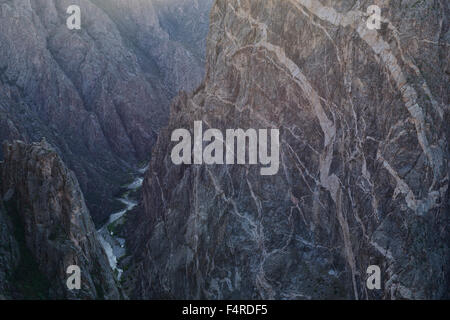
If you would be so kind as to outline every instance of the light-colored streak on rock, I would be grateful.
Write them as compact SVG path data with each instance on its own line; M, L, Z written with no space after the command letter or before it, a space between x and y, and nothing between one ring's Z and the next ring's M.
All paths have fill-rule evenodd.
M350 11L344 15L339 13L333 8L323 6L320 1L304 0L289 0L295 7L304 12L299 5L305 7L313 14L322 20L326 21L336 26L351 27L355 29L359 35L369 46L377 56L381 58L389 72L402 96L406 108L413 118L419 143L423 151L427 157L433 170L434 175L428 198L423 201L427 203L437 199L435 192L431 191L439 178L443 169L443 161L442 150L437 146L432 147L436 150L432 150L425 132L425 116L423 110L419 105L417 101L418 97L416 90L408 83L395 55L393 54L389 44L382 39L376 31L369 30L366 25L363 13L358 11ZM418 206L412 205L413 201L408 201L408 206L418 214L423 216L426 212L417 212ZM420 209L432 208L433 205L421 206ZM416 71L416 75L418 69L410 63L408 64ZM424 88L427 95L428 93L426 83L424 83ZM388 170L391 174L393 172Z
M251 15L240 8L236 9L229 4L237 16L243 19L247 19L252 25L257 25L261 33L261 40L254 45L255 48L263 48L274 54L284 70L290 74L295 82L302 90L305 96L309 101L319 122L325 137L324 146L324 151L320 158L320 169L319 167L321 185L329 191L333 200L336 203L338 219L341 229L343 235L346 259L350 266L352 272L352 276L355 298L358 299L358 295L356 281L356 264L351 243L351 240L348 223L342 210L341 187L338 176L329 173L333 156L333 146L336 134L336 128L333 122L327 116L322 106L321 100L319 96L295 62L287 57L284 49L267 41L267 25L254 19Z

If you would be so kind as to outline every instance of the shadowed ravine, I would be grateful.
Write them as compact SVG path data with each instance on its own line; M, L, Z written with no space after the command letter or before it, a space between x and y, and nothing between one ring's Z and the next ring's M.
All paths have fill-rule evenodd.
M110 266L115 273L119 281L123 271L119 268L118 263L119 260L126 255L126 241L118 234L117 230L122 227L127 218L127 214L137 206L138 201L130 198L130 193L138 193L142 187L143 177L137 177L133 182L126 186L123 196L116 199L126 207L124 209L116 213L111 214L107 223L96 232L98 232L100 241L107 255ZM139 174L144 172L145 168L138 170Z

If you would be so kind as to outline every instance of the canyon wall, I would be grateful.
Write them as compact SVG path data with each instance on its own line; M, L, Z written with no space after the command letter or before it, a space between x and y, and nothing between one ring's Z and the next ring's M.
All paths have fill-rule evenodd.
M125 276L130 294L134 298L255 299L428 299L449 298L449 198L448 185L449 127L449 7L446 1L217 0L213 6L207 45L207 73L203 85L191 94L181 93L173 102L168 126L160 133L143 186L143 206L130 223L129 246L133 261ZM173 165L170 155L175 143L170 140L173 130L180 128L192 129L194 121L202 121L205 129L280 129L280 169L275 176L261 176L259 165ZM369 291L366 286L368 265L379 265L382 272L382 290ZM381 30L367 28L367 9L372 3L382 7Z
M1 0L0 6L0 141L18 139L29 142L38 141L44 136L54 146L67 164L76 174L95 222L99 224L105 221L114 208L113 199L120 186L129 178L128 174L144 161L148 161L152 147L155 142L159 128L167 123L170 99L182 88L189 90L198 85L204 77L204 44L201 39L208 29L208 13L211 0L170 1L164 4L155 0L112 1L90 0ZM81 30L68 30L66 20L70 15L65 12L70 5L79 5L81 9ZM189 18L182 10L186 7L190 7Z
M13 227L11 221L7 215L6 210L2 201L0 201L0 300L5 299L10 297L8 293L9 289L9 284L10 279L13 275L12 269L14 271L18 264L20 255L19 251L19 247L17 242L13 235Z
M104 251L100 243L91 217L74 173L67 168L55 151L44 139L39 143L27 144L17 141L11 144L5 143L3 149L5 160L0 165L0 224L1 231L0 264L0 293L4 298L29 299L49 298L54 299L120 299L119 290ZM77 265L81 271L81 290L69 290L65 282L71 275L66 273L68 266Z

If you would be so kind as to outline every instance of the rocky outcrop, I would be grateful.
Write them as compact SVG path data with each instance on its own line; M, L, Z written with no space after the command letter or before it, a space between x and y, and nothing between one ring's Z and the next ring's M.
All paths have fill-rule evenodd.
M191 95L182 94L174 101L168 127L161 132L143 186L144 200L142 212L134 217L128 241L135 262L126 274L131 295L138 298L279 299L436 299L449 297L449 195L448 191L449 119L449 7L445 1L375 1L382 8L381 30L368 30L366 10L374 1L240 0L216 0L211 13L211 28L207 43L207 73L204 85ZM205 128L230 129L280 129L280 169L275 176L261 176L258 165L173 165L170 155L175 142L171 142L171 133L178 128L191 129L198 119ZM366 286L368 265L378 265L382 272L382 289L370 291Z
M119 292L105 253L100 243L77 180L73 172L68 170L53 148L44 140L40 143L34 143L30 145L17 141L11 144L4 143L3 150L5 161L0 165L1 181L1 195L7 206L8 216L2 205L0 208L1 245L0 252L0 287L14 298L91 299L120 299ZM66 271L70 265L77 265L81 270L81 290L69 290L65 282L69 276Z
M179 88L190 89L198 84L203 77L201 38L207 29L207 7L203 10L199 3L206 5L211 2L206 0L174 1L160 5L158 1L44 0L16 0L12 1L0 1L0 89L0 141L19 139L29 142L38 141L44 136L55 147L65 162L76 174L86 198L95 222L99 224L106 220L111 211L115 194L128 177L128 172L136 168L141 161L148 160L159 128L167 123L169 101ZM81 9L81 30L69 30L66 25L67 9L71 5L79 5ZM198 11L191 10L189 20L178 9L179 5L202 9ZM195 36L183 37L190 29ZM165 17L163 27L158 19ZM179 38L192 45L187 47Z

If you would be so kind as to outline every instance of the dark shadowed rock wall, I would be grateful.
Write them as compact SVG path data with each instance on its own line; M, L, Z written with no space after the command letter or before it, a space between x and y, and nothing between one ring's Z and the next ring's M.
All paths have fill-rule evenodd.
M63 299L120 299L119 291L105 253L98 239L96 231L77 180L73 172L68 170L53 148L45 141L29 145L16 141L11 144L4 143L3 149L5 160L0 165L0 195L6 206L0 201L0 226L1 230L0 255L0 292L4 297L34 299L40 298ZM69 290L65 284L69 275L65 272L70 265L77 265L81 270L81 290Z

